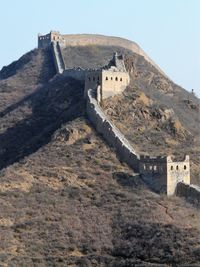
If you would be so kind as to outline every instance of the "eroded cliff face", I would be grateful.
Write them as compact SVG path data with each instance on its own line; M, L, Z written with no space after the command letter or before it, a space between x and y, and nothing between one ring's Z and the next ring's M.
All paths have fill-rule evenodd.
M20 67L21 58L17 63L18 69L13 65L4 68L4 79L0 80L0 195L0 265L29 266L125 266L139 264L150 266L156 264L180 266L185 265L200 264L199 252L200 240L199 211L180 198L175 197L169 198L155 194L144 185L139 176L117 158L115 153L94 130L85 116L85 104L83 98L83 84L75 80L59 77L52 79L55 72L52 68L52 62L46 50L36 50L26 62ZM135 145L142 150L144 146L151 148L154 154L163 149L163 143L154 145L159 133L162 139L175 142L176 150L185 149L184 144L196 130L194 126L196 113L183 100L189 95L184 90L168 81L174 90L167 93L160 86L148 85L148 72L157 76L159 81L164 78L140 56L132 54L138 78L136 79L132 70L132 85L122 96L110 99L103 106L112 120L119 126ZM73 53L78 50L81 62L87 66L88 55L97 55L89 63L100 65L117 47L70 48L72 53L65 54L73 66ZM180 117L177 112L180 108L183 112ZM138 139L132 139L133 131ZM178 119L171 125L175 115ZM196 106L196 99L190 99ZM193 167L196 163L194 157L192 161ZM118 47L119 52L125 50ZM127 57L132 52L127 51Z

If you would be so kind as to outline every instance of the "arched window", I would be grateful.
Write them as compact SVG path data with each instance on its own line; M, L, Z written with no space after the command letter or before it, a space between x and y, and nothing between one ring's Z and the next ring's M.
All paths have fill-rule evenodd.
M113 80L113 77L111 77L111 80Z
M106 77L106 80L108 80L108 77Z
M118 77L117 78L116 76L115 81L118 81Z
M88 80L91 81L91 79L92 78L88 77Z
M93 77L93 81L95 81L95 77Z
M187 168L185 164L184 166L184 170L188 169Z
M122 78L120 78L120 81L122 81Z
M144 163L143 168L145 171L146 169L146 165Z
M152 166L150 164L149 169L150 170L152 170Z
M171 166L171 170L173 170L173 166Z
M177 164L176 169L177 171L179 169Z
M155 164L154 166L154 171L158 170L157 169L157 166Z

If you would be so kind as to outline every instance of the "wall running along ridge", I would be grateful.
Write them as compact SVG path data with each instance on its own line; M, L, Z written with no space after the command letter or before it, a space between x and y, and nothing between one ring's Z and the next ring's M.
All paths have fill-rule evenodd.
M184 197L190 202L194 204L199 207L200 207L200 187L192 184L191 185L183 183L182 184L181 182L177 184L176 192L177 196Z
M95 90L90 88L87 92L87 114L90 120L94 126L98 133L100 133L108 143L110 145L115 148L116 151L120 159L125 162L132 168L136 171L138 171L139 165L139 155L134 151L132 147L128 141L124 136L111 122L107 117L101 108L98 104L94 94L95 94ZM99 85L96 90L99 91Z
M100 84L102 76L103 70L85 70L81 68L69 69L65 69L65 65L62 53L62 48L60 45L59 41L53 41L51 44L55 64L57 72L67 77L71 77L83 81L89 79L90 81L85 88L84 92L87 104L87 113L88 117L94 126L97 132L101 134L108 144L115 148L115 150L120 160L126 163L137 172L141 174L144 180L155 190L159 192L165 192L169 195L173 195L176 191L177 183L179 183L177 190L177 194L184 196L191 195L195 197L199 201L199 190L196 194L196 186L187 187L190 182L190 175L189 156L186 155L185 160L178 162L174 162L170 156L158 157L141 156L137 154L123 134L112 123L101 108L99 104L103 100L101 89L102 88ZM116 75L116 82L122 82L122 90L120 86L118 90L113 89L112 94L121 93L129 82L129 75L125 72L126 75L122 77L123 71L119 73L113 70L112 75ZM104 80L107 82L111 79L108 74L112 71L108 70L105 74ZM112 84L107 88L109 89L113 88ZM56 38L60 38L58 33ZM93 77L90 77L91 73Z
M51 44L53 55L55 65L57 73L62 74L65 69L65 65L62 53L62 50L60 46L59 42L52 42Z
M139 157L123 134L115 127L107 117L101 108L98 104L96 99L94 95L95 93L95 89L88 89L87 92L87 114L89 118L95 127L98 133L100 133L108 143L110 145L115 148L118 155L120 159L128 164L132 168L136 171L140 170L139 169ZM52 42L52 50L54 58L56 69L58 73L62 73L66 76L76 78L81 81L85 76L85 72L81 69L77 69L65 70L65 66L62 53L62 49L60 46L59 42ZM100 92L100 86L97 86L96 92Z
M62 74L63 76L68 77L84 82L85 80L86 72L87 72L86 70L79 67L77 68L67 69L66 68Z
M133 52L142 56L158 70L166 77L168 78L167 76L153 60L144 52L138 44L134 42L124 38L111 36L107 36L95 34L67 34L65 35L61 34L57 31L51 31L51 32L45 35L43 35L39 34L38 39L38 47L40 48L44 48L49 45L53 41L59 41L64 46L85 46L92 45L113 46L119 46L132 51Z

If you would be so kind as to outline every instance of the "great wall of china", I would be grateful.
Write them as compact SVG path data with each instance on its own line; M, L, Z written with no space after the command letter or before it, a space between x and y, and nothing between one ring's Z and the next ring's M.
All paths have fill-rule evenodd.
M87 35L60 35L59 32L51 32L45 36L38 35L38 48L44 48L51 45L52 51L57 73L80 80L85 81L85 87L86 109L88 117L98 133L101 134L108 144L114 148L120 160L125 162L136 171L140 173L146 183L158 192L165 192L168 196L175 194L186 198L200 206L200 187L190 184L190 169L189 156L187 155L183 161L173 161L171 156L157 157L138 155L125 137L113 124L106 115L100 105L102 99L99 95L99 92L102 92L102 85L99 81L99 70L86 70L79 68L69 69L65 69L65 64L62 52L62 46L67 45L86 45L90 44L111 45L121 46L130 49L136 53L142 55L152 64L158 69L160 70L146 55L142 50L140 50L138 45L130 41L119 38L93 35L89 39ZM88 75L94 74L94 82L88 84ZM113 93L119 93L119 90ZM121 91L124 90L119 87Z
M118 154L120 159L125 162L132 168L137 171L139 171L138 166L139 168L139 155L135 152L130 144L123 134L114 126L105 114L99 105L96 99L95 94L95 90L91 89L90 88L87 92L87 97L86 101L87 105L87 113L88 117L94 126L98 133L102 135L109 145L110 145L115 148L116 153Z

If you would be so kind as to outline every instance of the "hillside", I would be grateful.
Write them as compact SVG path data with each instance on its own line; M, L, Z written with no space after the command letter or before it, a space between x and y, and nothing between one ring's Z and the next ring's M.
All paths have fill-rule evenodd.
M131 84L122 95L116 96L112 100L108 99L102 104L105 111L114 123L128 139L137 150L144 154L158 155L173 154L179 159L184 157L184 154L189 154L191 158L192 183L200 184L200 148L200 106L199 99L182 88L178 86L158 72L155 68L148 63L141 57L137 55L133 55L126 58L126 66L131 75Z
M157 195L149 190L135 173L118 159L115 153L94 130L85 116L85 104L83 98L83 84L75 80L57 76L53 78L55 71L49 49L31 51L16 62L2 69L0 73L0 175L1 179L0 188L1 213L0 222L0 265L5 266L147 266L192 266L200 264L200 239L199 210L177 197L168 198L164 195ZM162 139L169 139L170 146L176 144L176 151L184 151L190 147L185 145L188 139L191 143L191 151L197 155L192 159L197 173L199 152L195 146L198 141L197 113L198 105L196 98L165 78L142 57L124 49L126 53L127 65L132 74L132 83L123 96L116 97L105 102L103 107L112 119L130 140L141 151L151 151L156 154L163 152L164 144L154 144L152 137L157 129ZM122 51L121 47L68 47L64 53L67 66L97 67L105 64L115 50ZM164 115L171 114L165 110L172 108L181 125L180 132L176 133L177 122L172 128L164 127L162 119L163 104L165 104ZM145 124L145 130L135 130ZM153 125L147 125L150 117ZM145 137L149 134L149 139Z

